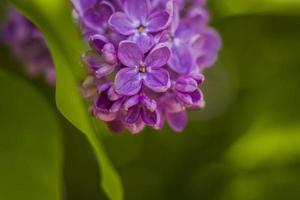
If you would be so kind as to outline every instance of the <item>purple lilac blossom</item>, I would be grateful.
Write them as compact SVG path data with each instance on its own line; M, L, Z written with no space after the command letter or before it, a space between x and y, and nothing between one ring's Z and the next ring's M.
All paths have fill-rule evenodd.
M12 53L16 57L25 65L25 69L27 73L30 77L42 76L46 79L49 84L54 85L55 83L55 74L54 65L48 48L42 35L35 26L24 17L15 10L10 9L8 13L8 18L3 28L3 34L2 36L4 41L10 48Z
M92 102L91 111L95 117L105 122L112 131L119 132L126 129L135 134L140 132L147 126L157 129L162 129L166 121L175 132L181 132L188 123L187 109L201 109L205 107L204 95L199 87L204 81L203 71L214 64L217 60L218 52L221 47L221 40L218 34L209 24L210 19L204 0L72 0L75 16L88 43L90 48L82 57L90 72L83 84L82 90L85 97Z

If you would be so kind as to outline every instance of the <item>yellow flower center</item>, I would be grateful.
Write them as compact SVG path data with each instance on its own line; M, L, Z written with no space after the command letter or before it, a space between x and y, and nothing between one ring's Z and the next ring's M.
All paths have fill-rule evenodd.
M138 27L138 31L141 33L144 32L145 28L145 27L141 25L141 26Z
M141 73L145 73L146 71L146 67L144 66L140 66L139 69L140 74Z

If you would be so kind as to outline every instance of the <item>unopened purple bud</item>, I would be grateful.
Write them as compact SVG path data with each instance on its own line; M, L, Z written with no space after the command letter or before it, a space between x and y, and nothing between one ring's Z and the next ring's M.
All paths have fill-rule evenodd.
M103 56L106 62L112 64L116 64L118 62L117 59L117 55L114 45L110 43L106 43L102 49Z

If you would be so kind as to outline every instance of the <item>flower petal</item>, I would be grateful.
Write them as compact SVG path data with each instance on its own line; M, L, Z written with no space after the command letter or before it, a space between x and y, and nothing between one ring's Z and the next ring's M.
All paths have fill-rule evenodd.
M221 48L222 44L222 42L220 36L214 29L210 28L211 29L207 29L204 33L203 32L205 40L204 44L204 48L207 50L213 51L217 51Z
M136 105L140 102L140 95L135 95L126 100L123 106L126 111L130 109L132 107Z
M205 78L206 77L202 74L198 73L192 73L187 76L188 77L194 79L198 84L202 84L204 82Z
M163 92L167 91L170 87L170 77L168 71L164 69L153 69L147 73L143 81L144 84L149 88L155 92Z
M146 57L145 62L146 67L153 68L159 68L163 66L168 63L169 57L170 59L170 53L171 55L169 48L164 45L160 44L162 45L158 45L149 53L150 54Z
M104 60L102 59L100 55L93 51L89 51L87 52L82 56L82 60L93 70L95 71L97 70L104 64Z
M176 37L181 39L182 41L187 42L195 35L195 33L191 27L191 24L187 22L190 22L188 21L186 22L181 22L175 33ZM195 26L194 23L193 26Z
M179 102L176 97L175 97L173 93L168 93L163 96L161 101L164 109L167 112L180 112L184 110L185 110L184 106L180 103Z
M122 130L123 132L124 126L121 121L121 120L116 119L116 120L108 122L107 121L107 125L112 132L116 134L121 134Z
M110 27L117 32L123 35L130 35L134 32L134 28L132 23L126 14L125 14L121 12L116 12L110 17L109 22L108 21Z
M141 98L141 102L146 108L152 112L154 112L157 108L157 103L154 99L150 99L148 96L144 95L142 95Z
M159 118L158 114L159 113L155 111L151 111L145 107L143 107L141 114L142 120L143 118L144 123L150 126L152 126L156 125Z
M103 63L98 70L95 71L95 74L96 78L101 79L106 76L110 74L114 71L115 67L115 66L110 64L104 63Z
M126 123L132 124L137 122L139 120L141 112L141 107L142 106L139 105L135 106L129 109L127 113L126 119Z
M143 60L143 54L139 48L135 43L128 41L124 41L120 43L118 51L118 57L122 64L128 67L138 67L141 63Z
M117 113L111 112L94 111L92 111L94 112L93 114L98 118L103 121L107 122L115 120L117 117Z
M203 34L204 41L202 53L197 59L197 63L201 68L206 67L208 67L214 64L217 60L218 56L218 52L222 45L222 43L219 34L214 30L210 28L210 29L205 30L205 31Z
M138 74L135 70L136 69L128 68L124 68L117 73L115 80L115 88L117 93L121 95L130 96L137 94L140 90L142 85L142 81L139 79Z
M199 89L196 90L192 92L188 93L186 93L176 92L176 97L177 95L178 100L186 106L189 107L202 108L204 104L204 101L202 91Z
M74 8L79 15L82 16L83 16L84 12L93 6L98 1L96 0L71 0L71 4L72 3Z
M101 93L95 104L96 109L104 112L109 111L114 102L109 100L107 95L107 91L105 91Z
M107 22L110 17L114 12L114 8L113 7L110 3L106 1L101 1L103 2L97 3L92 7L85 12L83 18L83 23L90 28L94 30L102 30L103 32L103 25Z
M181 112L173 113L166 113L166 117L170 127L176 132L180 132L184 129L187 124L188 117L185 111Z
M99 53L101 54L102 50L102 49L107 42L106 36L105 38L104 36L97 34L90 36L89 39L89 43L91 47Z
M133 20L139 20L140 22L145 21L148 15L150 9L150 5L149 0L125 0L124 3L124 9L126 14Z
M202 108L204 105L205 104L202 91L199 89L195 91L190 94L190 95L192 99L193 103L192 107L195 107Z
M185 74L189 73L192 68L193 61L192 56L190 52L190 50L185 44L181 44L179 45L173 45L172 50L171 57L169 61L170 68L174 70L176 72L181 74Z
M116 101L115 101L111 107L109 111L112 112L118 112L121 108L123 104L124 101L121 99Z
M175 84L175 89L181 92L193 92L198 89L198 84L194 79L185 77L182 77L178 79L177 80Z
M162 30L166 28L168 25L169 20L170 16L168 12L164 11L159 11L150 15L147 21L148 21L147 30L150 32L157 32Z
M145 126L145 125L141 118L139 118L138 121L132 124L126 123L124 123L124 126L133 134L137 134L143 130Z
M146 53L153 47L154 43L154 37L150 34L144 33L140 34L142 33L137 33L135 34L130 37L129 36L129 40L137 44L140 49L143 53Z
M110 87L108 91L107 90L108 99L112 101L114 101L119 100L122 96L116 93L116 92L114 88L115 87Z
M118 62L117 59L116 51L114 45L112 43L108 43L104 45L101 52L105 61L111 64L116 64Z
M191 98L190 93L186 93L176 92L176 96L178 100L179 101L186 106L192 106L193 104L193 99Z

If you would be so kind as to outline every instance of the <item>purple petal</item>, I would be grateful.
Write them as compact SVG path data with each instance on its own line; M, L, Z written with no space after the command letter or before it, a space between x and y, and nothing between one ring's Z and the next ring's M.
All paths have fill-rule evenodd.
M144 123L150 126L152 126L156 125L159 118L158 113L159 112L154 111L150 111L150 110L144 107L143 108L141 114L142 120L143 118Z
M155 35L155 39L156 43L164 43L168 44L172 42L172 36L170 30L164 30L166 31L162 31L162 32Z
M190 41L191 49L192 47L195 56L203 54L204 41L204 37L202 35L198 34L199 35L195 35Z
M175 113L167 113L166 116L168 122L170 127L176 132L182 132L186 125L187 125L188 117L185 111L181 112Z
M220 36L214 29L210 28L203 33L204 41L204 49L210 51L217 51L221 48L222 44Z
M176 96L178 100L186 106L192 106L193 104L193 100L190 95L191 94L187 93L176 92Z
M118 94L116 92L114 88L115 87L110 87L108 91L107 90L108 99L112 101L115 101L121 98L122 97Z
M170 87L170 79L168 71L164 69L152 69L150 72L146 73L146 77L144 78L143 83L149 88L155 92L159 92L159 93L167 91Z
M83 59L86 64L94 71L97 78L100 79L110 74L114 71L115 67L115 65L109 64L104 61L97 53L92 51L88 51L87 53L83 55Z
M161 101L163 105L166 112L180 112L184 110L185 109L183 105L182 104L178 102L177 98L171 93L167 93L162 99Z
M143 54L139 48L135 43L128 41L124 41L120 43L118 51L118 57L122 64L128 67L136 67L140 66L143 60Z
M112 84L111 82L104 82L104 83L100 85L97 87L99 94L101 94L105 92L111 88Z
M160 107L157 107L156 111L157 115L157 121L155 125L152 127L159 130L163 128L165 120L162 110Z
M112 105L113 105L113 101L111 101L108 99L106 91L102 92L97 100L95 105L97 109L97 110L104 111L109 111Z
M93 107L93 111L94 115L95 115L99 118L104 121L110 121L114 120L117 116L117 114L116 112L112 112L110 111L112 106L113 106L114 102L109 100L107 94L107 90L106 90L102 92L101 93L99 97L96 101L94 106ZM108 85L110 84L106 84L104 85Z
M157 108L157 104L155 100L149 98L148 96L144 95L141 97L141 102L146 108L152 112L156 110Z
M204 75L199 73L192 73L187 76L188 77L194 79L198 84L198 85L203 83L205 79Z
M123 35L130 35L134 32L135 28L134 28L132 23L126 14L125 14L121 12L116 12L110 17L109 22L110 27L114 30Z
M131 124L135 123L139 120L141 112L141 107L142 106L139 105L135 106L129 109L127 113L126 120L127 123Z
M204 105L204 100L202 91L199 89L195 91L190 94L193 102L193 105L191 106L196 107L202 108Z
M191 78L182 77L178 79L175 84L175 89L181 92L193 92L198 89L198 84L195 80Z
M206 54L202 55L197 58L197 65L201 68L203 68L211 66L216 63L216 62L218 58L217 52L209 52Z
M140 102L140 95L135 95L126 100L123 106L125 110L128 110L132 107L136 105Z
M191 11L186 14L188 14L187 19L188 17L188 22L192 27L193 30L198 33L202 32L204 27L208 24L210 19L209 14L206 9L202 8L199 8L195 9L189 10ZM192 26L195 24L197 24L197 26Z
M99 69L95 71L95 74L96 78L101 79L106 76L107 76L113 72L115 68L115 66L110 64L103 63Z
M169 61L170 68L174 70L176 72L181 74L185 74L189 73L192 67L193 60L191 55L190 50L185 44L181 44L177 46L175 45L173 45L172 50L171 57Z
M84 13L83 22L85 25L94 30L96 30L103 31L104 25L108 20L112 14L113 14L114 10L113 6L108 2L106 1L101 1L103 2L98 3Z
M130 37L129 36L129 40L137 44L141 51L144 53L148 52L153 46L154 44L154 38L151 34L145 33L137 33L135 34Z
M178 38L180 38L180 40L186 42L190 40L195 34L192 28L191 29L191 24L189 23L182 22L181 24L180 22L178 29L176 31L175 36ZM193 25L194 27L194 24Z
M128 68L124 68L117 73L115 80L115 88L117 93L121 95L130 96L137 94L140 90L142 85L142 81L139 79L138 74L135 70L136 69Z
M115 48L113 44L109 43L108 43L103 46L102 51L101 51L105 61L111 64L116 64L117 62L117 57Z
M101 54L102 50L102 49L107 42L107 40L104 36L97 34L95 35L93 35L89 37L89 42L90 46L94 49L99 53Z
M175 32L177 29L179 25L180 19L180 13L179 9L180 9L178 4L177 2L173 2L171 8L172 6L172 12L173 16L172 14L173 17L172 17L170 30L173 35L175 34Z
M119 120L115 120L113 121L107 122L107 125L112 132L117 133L121 133L124 129L124 127L121 121Z
M177 92L176 95L179 100L180 101L188 107L199 107L201 108L204 102L203 97L203 95L200 89L198 89L190 93L183 93Z
M162 30L166 28L168 25L169 20L170 16L168 12L164 11L159 11L154 13L149 16L148 21L147 30L150 32L157 32Z
M103 112L99 111L101 112L94 111L94 115L101 120L106 121L104 122L109 122L115 120L117 117L117 113Z
M159 68L167 64L171 54L169 48L163 45L159 45L153 49L146 58L145 61L145 63L146 67L153 68Z
M119 100L114 102L109 111L110 112L118 112L121 108L123 104L123 100L121 99Z
M74 8L79 15L82 16L83 16L84 12L90 8L94 5L96 4L97 0L71 0L71 4L72 3Z
M93 70L97 70L102 66L104 62L100 55L93 51L89 51L85 53L82 57L83 61Z
M115 11L114 7L109 1L103 0L102 2L98 1L98 2L94 7L96 12L98 12L102 19L101 20L106 23L108 22L106 21L108 21L110 17Z
M150 5L149 0L125 0L124 3L124 9L127 15L133 20L139 20L139 22L141 22L145 21L148 16L149 11L150 9Z
M136 134L140 132L144 129L145 125L143 121L142 121L140 117L139 120L132 124L124 123L124 125L132 134Z

